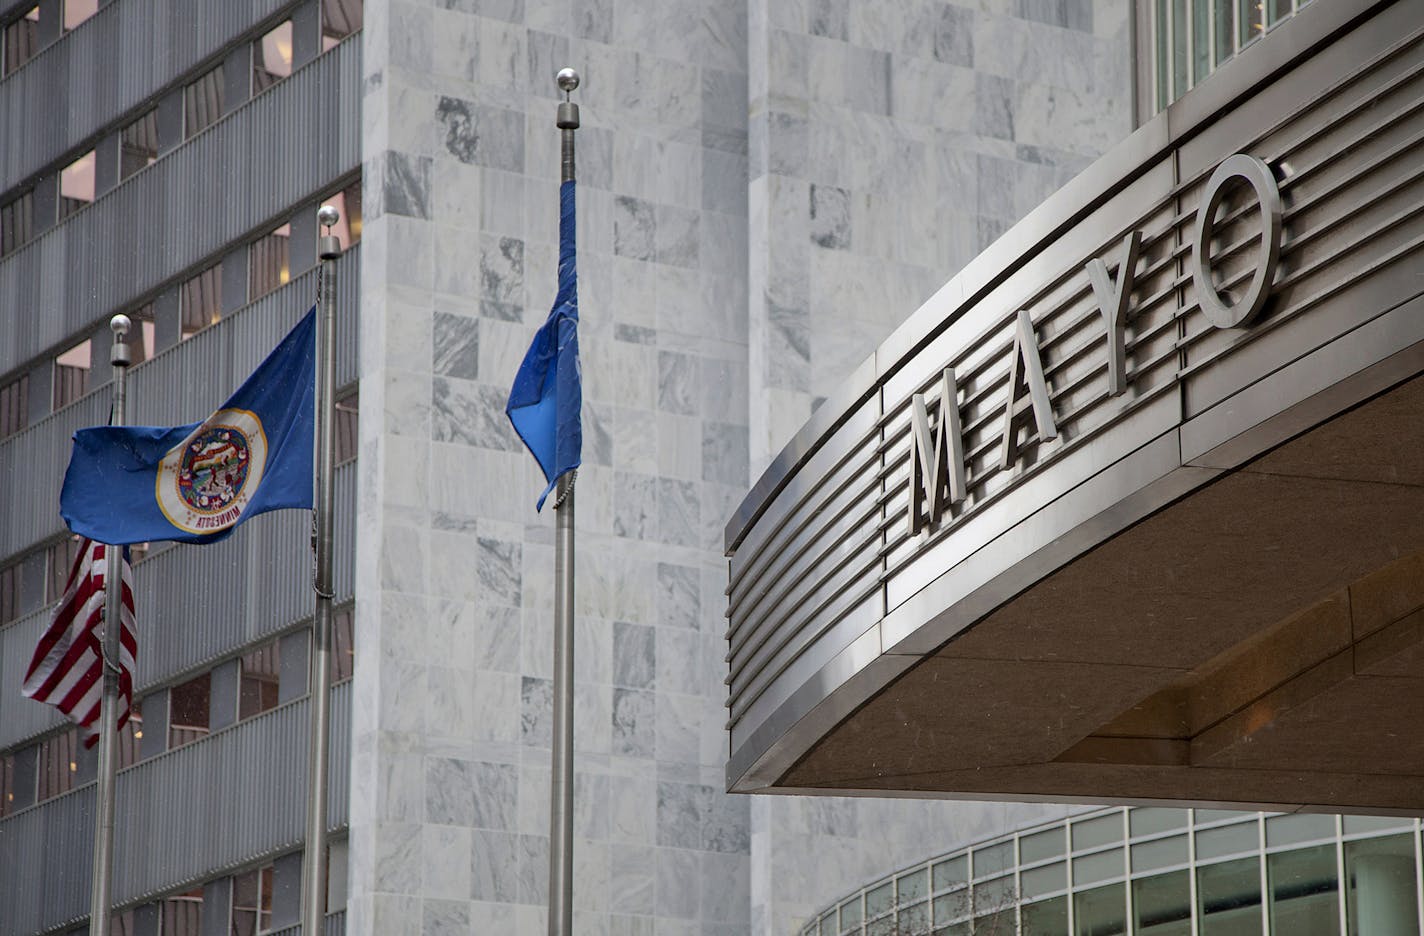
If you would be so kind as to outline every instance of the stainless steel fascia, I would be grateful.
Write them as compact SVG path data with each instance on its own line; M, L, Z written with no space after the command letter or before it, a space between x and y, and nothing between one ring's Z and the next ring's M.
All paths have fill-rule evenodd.
M1157 157L1214 119L1223 109L1297 63L1298 59L1371 13L1391 5L1390 0L1337 0L1331 3L1312 4L1239 57L1225 64L1194 90L1151 119L1045 201L977 257L900 326L792 438L759 479L728 522L725 539L728 552L733 552L755 518L806 455L817 449L852 399L859 399L947 323L968 308L1018 264L1156 161Z
M1385 189L1348 189L1348 185L1326 179L1318 183L1313 181L1303 191L1305 198L1294 206L1288 201L1284 208L1288 235L1291 230L1292 217L1309 219L1336 218L1327 222L1340 228L1339 233L1327 228L1311 229L1313 224L1307 223L1302 236L1288 237L1282 248L1283 274L1277 277L1275 288L1289 298L1283 314L1272 316L1258 328L1233 337L1207 325L1195 302L1190 301L1191 275L1185 266L1172 266L1184 263L1190 250L1189 229L1196 217L1195 207L1190 207L1211 167L1206 164L1189 179L1177 180L1169 197L1182 205L1175 210L1165 233L1167 241L1158 237L1144 238L1144 251L1150 254L1138 276L1145 280L1155 277L1169 277L1164 286L1155 284L1145 287L1150 297L1141 301L1137 308L1140 315L1145 303L1161 308L1169 302L1178 305L1177 309L1164 319L1159 315L1150 326L1152 333L1148 340L1169 336L1168 324L1180 329L1182 323L1186 323L1186 337L1161 351L1153 350L1148 366L1152 368L1167 367L1175 374L1179 371L1173 365L1175 358L1188 349L1195 349L1198 342L1204 342L1199 352L1194 352L1193 363L1180 371L1180 391L1159 385L1154 392L1165 393L1172 398L1172 406L1176 408L1176 416L1170 421L1174 425L1182 419L1212 408L1248 388L1262 377L1314 354L1328 354L1323 349L1332 342L1343 337L1342 329L1348 331L1351 325L1360 323L1359 302L1369 309L1391 308L1419 293L1418 284L1414 283L1411 294L1410 265L1403 261L1424 247L1424 235L1413 237L1420 209L1410 208L1393 215L1383 215L1377 207L1386 203L1388 194L1405 191L1417 181L1412 171L1400 177L1398 167L1409 151L1408 138L1400 138L1398 130L1391 129L1387 138L1383 129L1398 124L1401 115L1412 115L1416 109L1407 107L1382 121L1376 120L1374 124L1356 124L1362 128L1362 139L1369 142L1376 152L1370 164L1375 168L1388 167L1388 173L1379 177L1387 180ZM895 597L897 568L892 560L886 571L886 601L888 612L883 621L872 629L879 634L884 633L886 644L898 644L893 649L908 652L910 660L917 653L928 652L954 630L937 633L925 631L922 637L925 647L902 641L919 630L913 619L919 616L921 624L932 615L944 610L957 599L962 601L967 624L1036 579L1035 575L1045 574L1100 540L1093 537L1105 535L1103 531L1123 528L1119 524L1131 523L1159 506L1215 477L1220 468L1185 463L1178 451L1171 472L1157 475L1157 481L1152 481L1152 471L1144 467L1148 462L1125 460L1119 466L1105 455L1111 448L1095 437L1075 442L1076 449L1066 449L1055 459L1053 471L1041 473L1037 478L1031 472L1022 476L1022 486L1014 491L1013 499L1021 502L1016 506L1021 509L1046 502L1028 495L1026 487L1039 478L1054 475L1040 484L1056 485L1066 493L1051 496L1047 502L1052 507L1034 507L1039 513L1030 521L1026 521L1019 532L1027 534L1027 544L1048 542L1055 547L1025 554L1020 551L1014 558L1010 558L1009 536L979 540L976 546L972 536L967 544L956 543L954 548L961 554L957 562L965 564L964 574L969 576L959 588L958 599L941 594L932 598L923 585L898 589L902 597ZM775 684L760 681L756 697L734 704L734 712L739 709L744 713L740 719L734 718L732 735L733 743L732 758L729 764L729 779L733 776L739 764L744 771L756 764L755 776L768 776L789 765L788 761L782 760L779 768L774 762L778 758L795 757L819 736L809 727L812 723L821 724L821 715L812 710L819 706L830 712L847 713L862 701L846 688L836 689L829 698L823 695L818 699L814 687L818 686L828 692L827 686L834 688L837 682L829 676L835 672L844 672L846 660L850 658L843 652L837 653L834 645L818 646L814 634L810 643L803 643L808 661L815 659L824 661L814 673L806 673L804 664L780 655L776 660L768 659L755 665L777 667ZM1379 4L1379 18L1397 20L1402 17L1412 24L1412 30L1401 29L1397 21L1390 30L1376 29L1374 21L1364 24L1335 46L1326 49L1336 61L1349 59L1410 69L1410 82L1417 78L1417 66L1408 64L1418 56L1417 36L1421 25L1417 12L1408 10L1401 4L1390 5ZM734 567L743 555L735 555L747 548L752 553L751 562L755 563L757 553L764 543L753 543L765 522L770 522L775 529L790 523L806 530L801 512L805 509L804 492L815 488L817 480L812 473L802 475L806 468L804 463L788 478L781 479L787 484L766 504L757 505L753 512L764 510L755 521L749 533L746 528L736 529L736 518L729 527L729 545L733 547ZM1268 134L1273 134L1270 145L1262 144L1266 149L1283 146L1302 145L1302 140L1325 139L1326 129L1312 129L1308 119L1312 113L1308 101L1313 100L1327 100L1337 92L1337 87L1355 84L1359 75L1353 75L1344 83L1327 84L1329 76L1320 69L1305 69L1303 64L1302 69L1310 72L1310 81L1294 88L1307 102L1276 121L1265 124L1266 129L1260 131L1261 123L1257 118L1256 125L1263 141ZM1074 497L1083 503L1093 502L1094 491L1100 492L1111 485L1112 471L1104 472L1100 468L1104 462L1115 464L1114 471L1136 470L1136 484L1142 484L1144 493L1120 498L1122 504L1115 510L1107 506L1074 525L1071 521L1073 511L1068 509ZM882 478L898 477L885 472L907 471L908 450L902 452L893 446L904 447L908 440L908 418L897 412L902 403L887 400L884 409L895 416L882 416L880 427L880 449L887 464L882 470ZM1051 376L1049 381L1055 385L1055 398L1067 388L1076 387L1086 391L1098 377L1075 376L1069 369L1072 361L1081 361L1091 356L1095 347L1106 349L1103 344L1095 344L1090 337L1085 343L1070 343L1057 351L1067 356L1055 359L1054 352L1047 352L1050 360L1045 363L1048 375L1055 375L1055 368L1064 368L1062 381ZM864 436L846 436L832 420L833 430L810 442L803 440L819 459L835 462L863 443ZM1362 266L1357 274L1331 280L1334 268L1329 261L1320 259L1322 250L1351 252L1362 247L1371 248L1370 261ZM926 339L906 346L903 354L893 366L882 371L878 365L870 379L873 386L888 387L896 377L895 371L909 363L913 355L938 340L939 335L927 330L921 333ZM1035 266L1044 271L1044 265L1037 256L1018 261L1000 277L989 291L978 297L974 301L992 296L1001 310L1003 305L1013 301L994 291L1007 282L1022 282L1021 273ZM1100 450L1098 476L1079 482L1072 482L1071 457L1080 450L1089 451ZM1130 397L1120 415L1115 415L1110 405L1096 418L1094 425L1110 436L1114 430L1110 426L1116 424L1125 434L1128 442L1133 432L1122 427L1133 419L1130 411L1136 403ZM1308 160L1303 168L1292 165L1280 185L1283 193L1292 186L1294 179L1309 179L1312 167L1320 171L1340 159L1337 155L1327 154L1324 158ZM1104 224L1104 217L1118 216L1123 218L1123 227L1130 227L1133 223L1130 217L1123 217L1124 210L1120 208L1094 218L1093 230L1105 232L1100 238L1090 234L1089 239L1101 239L1105 243L1113 243L1122 237L1122 227L1113 232L1111 223ZM1042 321L1047 322L1057 315L1059 308L1073 310L1074 321L1081 323L1086 315L1098 316L1097 310L1079 306L1080 296L1074 294L1063 300L1063 305L1043 314ZM992 568L1003 562L1015 576L1028 575L1015 587L1006 579L995 586L988 584L995 580ZM1250 236L1239 239L1217 255L1244 254L1260 238ZM992 400L998 391L982 384L976 388L966 391L966 407L970 400L985 401ZM1409 60L1389 61L1402 46L1400 36L1406 33L1413 37L1407 40L1412 43ZM1101 409L1110 397L1100 396L1090 399L1085 397L1071 412L1088 412L1085 402ZM1073 285L1062 286L1066 279L1078 274L1057 274L1056 269L1050 276L1052 284L1042 289L1049 292ZM951 311L940 313L945 316L945 332L960 326L967 320ZM992 418L982 415L976 418L965 417L966 432L992 423ZM904 506L895 506L894 496L885 491L879 500L883 508L902 512ZM1359 101L1359 94L1365 94L1367 88L1356 94L1353 90L1350 107L1341 106L1346 112L1355 113L1363 106ZM922 386L913 382L907 387L902 380L899 392L908 400ZM968 583L976 577L968 573L974 565L982 565L979 579L987 584L968 588ZM1250 277L1252 270L1245 269L1230 276L1227 280L1228 286ZM1042 336L1041 343L1046 349L1063 333L1049 326L1053 333ZM1202 139L1217 138L1217 146L1221 142L1208 125L1202 125L1196 134ZM998 480L988 494L997 498L1008 490L1004 480ZM1394 357L1393 373L1397 375L1408 366L1407 357ZM1308 418L1317 423L1339 411L1324 409ZM778 737L773 730L777 726L794 727L794 736ZM970 525L955 530L954 538L962 540L974 525L971 518ZM1094 211L1111 207L1107 198L1080 217L1087 218ZM1091 294L1085 275L1077 288L1084 298ZM982 337L978 341L990 338L998 326L986 326L980 330ZM750 775L742 779L738 789L748 789L755 785ZM938 354L935 361L925 361L927 371L932 366L943 367L945 362ZM767 644L785 646L792 635L786 634ZM1345 299L1357 300L1354 314L1345 309ZM1040 241L1031 245L1030 249L1043 252L1041 248L1055 245ZM925 605L917 614L910 613L915 601L909 599L917 599ZM1396 329L1389 340L1403 341L1407 338ZM892 342L887 342L877 353L877 358L886 354ZM1245 110L1259 110L1260 105L1247 100ZM864 397L858 384L850 394L858 399ZM1133 173L1135 179L1153 167L1137 168ZM935 303L933 298L916 316L924 315ZM982 483L982 476L970 479L971 489ZM1106 376L1105 361L1093 374ZM1321 183L1335 186L1322 194L1318 187ZM882 532L892 541L891 527L882 526ZM1118 494L1135 489L1132 484L1118 488ZM1300 121L1299 126L1307 131L1302 138L1293 121ZM973 454L967 452L970 458L982 453L984 447L979 445ZM1339 374L1339 380L1350 380L1347 369ZM1299 261L1285 262L1294 252L1299 254ZM1072 429L1073 423L1066 414L1062 421ZM763 745L767 746L763 756L756 753L756 749ZM1133 342L1144 341L1144 335L1134 334ZM1335 205L1346 205L1345 214L1341 215ZM956 292L952 283L944 294L951 295ZM1279 426L1290 423L1278 423L1274 438L1279 441ZM834 719L823 726L825 731L839 719ZM864 648L865 644L863 639L855 642L855 646ZM1357 367L1363 359L1357 355L1353 360ZM1186 294L1186 301L1178 303L1179 294ZM928 566L946 567L938 562L930 562ZM1312 88L1317 84L1321 85L1318 96ZM750 684L742 682L741 689L751 689ZM896 628L895 639L890 638L891 628ZM970 316L984 322L984 315ZM857 685L866 686L865 680L856 680ZM1017 478L1009 478L1006 483L1013 485ZM1364 204L1368 210L1350 206ZM907 610L897 611L897 605L903 605ZM925 557L916 555L917 565ZM1140 373L1141 361L1133 373ZM1294 141L1283 145L1281 139L1290 140ZM1232 100L1245 100L1242 94ZM1321 205L1329 206L1321 211L1316 208ZM1396 353L1401 350L1397 344L1393 349ZM887 542L887 548L894 548L892 542ZM1367 311L1366 317L1378 314ZM1167 462L1151 462L1159 466ZM986 515L990 505L984 504ZM1137 349L1130 345L1130 354ZM1309 209L1313 214L1301 214ZM1293 393L1304 392L1299 387ZM981 611L972 610L977 604ZM1338 401L1340 394L1331 397ZM898 518L903 524L903 513ZM1289 403L1290 399L1277 402ZM964 295L962 287L958 295ZM744 537L738 545L738 537ZM1184 426L1182 432L1190 431ZM1154 166L1162 163L1158 159ZM1371 73L1367 67L1365 74ZM1238 217L1242 209L1235 213ZM1003 315L1002 311L993 314Z

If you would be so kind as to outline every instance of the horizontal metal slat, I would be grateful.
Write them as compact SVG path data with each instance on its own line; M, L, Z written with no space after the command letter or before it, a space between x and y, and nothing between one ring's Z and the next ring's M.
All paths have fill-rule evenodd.
M296 5L290 0L254 0L238 4L225 0L126 0L107 4L0 82L0 114L5 132L0 143L0 193L42 170L51 161L87 141L132 110L149 102L156 94L190 74L225 45ZM203 28L181 28L195 22Z

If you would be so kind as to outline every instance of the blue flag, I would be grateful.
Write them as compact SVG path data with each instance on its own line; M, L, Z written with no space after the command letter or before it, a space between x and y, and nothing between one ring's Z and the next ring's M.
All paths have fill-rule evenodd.
M505 411L518 434L538 462L549 484L536 502L539 510L561 476L581 464L581 377L577 333L578 316L575 252L575 183L569 180L561 184L560 245L557 298L545 323L540 327L515 377Z
M60 513L72 531L102 543L125 544L164 540L206 544L226 537L236 525L254 515L281 508L311 508L313 495L315 308L308 313L227 402L204 422L176 427L92 427L77 431L60 498Z

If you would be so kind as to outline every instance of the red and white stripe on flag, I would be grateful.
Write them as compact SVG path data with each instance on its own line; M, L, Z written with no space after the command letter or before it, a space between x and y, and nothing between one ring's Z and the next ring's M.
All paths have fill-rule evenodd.
M57 706L68 718L86 728L85 747L91 747L97 742L103 683L102 622L105 607L106 545L85 538L82 543L50 625L37 646L22 687L24 696ZM134 629L134 606L130 563L125 549L122 565L120 656L120 708L117 725L120 730L129 720L132 698L132 678L137 650Z

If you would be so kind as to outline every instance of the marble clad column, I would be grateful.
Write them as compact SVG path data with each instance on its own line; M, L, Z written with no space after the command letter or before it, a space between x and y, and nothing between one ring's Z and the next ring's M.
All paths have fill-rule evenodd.
M547 882L553 517L533 510L543 481L502 414L509 383L556 290L559 151L554 73L566 64L581 70L578 210L585 447L578 485L575 930L581 934L743 935L749 930L749 801L721 793L725 755L721 526L748 486L746 323L746 6L720 0L655 3L623 0L368 0L365 6L360 464L348 932L362 936L460 933L543 934Z

